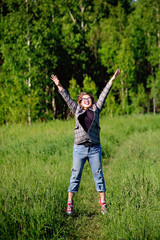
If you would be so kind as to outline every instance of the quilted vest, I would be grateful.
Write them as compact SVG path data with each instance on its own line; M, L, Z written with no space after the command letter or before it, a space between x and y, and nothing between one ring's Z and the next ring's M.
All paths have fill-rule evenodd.
M96 144L100 144L100 132L99 119L99 115L104 105L104 103L109 92L111 88L110 84L108 83L103 90L99 97L99 98L95 105L94 103L90 109L91 110L94 112L94 116L93 121L87 133L82 126L79 121L79 116L85 112L87 110L82 110L80 105L75 102L69 95L67 91L63 88L62 91L58 91L66 102L68 106L74 115L75 117L75 122L74 139L74 143L79 144L86 142L86 141L89 142Z

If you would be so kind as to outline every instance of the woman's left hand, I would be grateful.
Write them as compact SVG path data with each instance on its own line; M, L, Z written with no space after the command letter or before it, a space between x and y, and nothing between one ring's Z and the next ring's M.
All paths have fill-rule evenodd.
M117 69L114 75L113 76L114 80L120 73L120 69Z
M113 76L110 80L109 83L111 87L113 83L113 82L120 73L120 69L117 69Z

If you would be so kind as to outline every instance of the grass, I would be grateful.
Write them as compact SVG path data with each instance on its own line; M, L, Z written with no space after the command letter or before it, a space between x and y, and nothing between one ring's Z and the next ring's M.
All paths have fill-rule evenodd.
M110 211L109 212L106 221L107 228L105 228L107 239L159 239L160 235L160 209L159 202L160 190L159 186L160 180L159 174L160 164L160 157L159 153L160 145L160 132L158 129L156 132L148 131L146 133L134 134L130 139L126 141L116 154L112 166L109 171L109 178L107 196ZM113 224L109 224L111 220ZM144 141L145 138L148 141Z
M140 116L109 118L101 118L101 138L103 162L103 168L107 187L106 196L108 208L108 214L104 216L100 214L100 210L98 202L99 196L96 191L90 167L87 161L85 166L79 191L75 196L74 201L74 213L73 217L68 217L65 213L67 198L67 191L69 180L71 174L74 120L66 121L57 120L46 123L38 123L34 124L30 127L17 125L7 126L1 126L0 131L0 172L1 176L0 181L0 239L102 239L127 239L160 239L160 129L160 116L147 115L145 116Z

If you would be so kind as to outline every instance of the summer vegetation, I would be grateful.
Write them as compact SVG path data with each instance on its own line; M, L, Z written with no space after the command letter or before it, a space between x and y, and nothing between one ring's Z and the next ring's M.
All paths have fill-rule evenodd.
M123 239L149 240L160 239L160 129L160 119L158 114L141 116L115 117L114 118L106 117L101 117L101 125L102 131L101 136L103 163L107 189L106 193L106 197L108 208L108 212L105 216L100 213L100 207L98 202L99 196L95 189L91 169L87 162L85 166L79 192L75 197L74 212L72 217L66 216L67 191L72 165L72 153L74 120L64 121L60 120L56 120L45 123L35 123L30 126L17 125L1 126L0 133L0 239L10 240L31 239L104 239L108 240Z
M0 41L0 124L7 123L31 122L40 119L43 121L55 118L67 118L70 114L65 104L59 95L50 79L51 74L56 74L65 88L69 91L71 96L76 99L79 92L83 90L91 91L97 98L105 85L118 67L121 71L121 74L115 82L112 90L112 94L108 97L104 112L106 116L137 114L141 113L160 112L160 0L139 0L135 1L127 0L92 0L88 1L62 0L2 0L0 4L1 8L0 19L1 36Z

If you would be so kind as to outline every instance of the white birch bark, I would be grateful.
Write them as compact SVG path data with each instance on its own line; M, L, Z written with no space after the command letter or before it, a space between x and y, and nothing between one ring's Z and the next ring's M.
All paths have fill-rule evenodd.
M28 70L30 74L31 71L31 66L30 51L30 34L29 29L28 14L28 0L24 0L26 1L26 7L27 23L27 41L28 57ZM28 88L28 101L29 99L28 104L28 122L30 126L31 124L31 117L30 102L29 104L30 100L30 96L31 84L31 78L29 77L26 81Z

